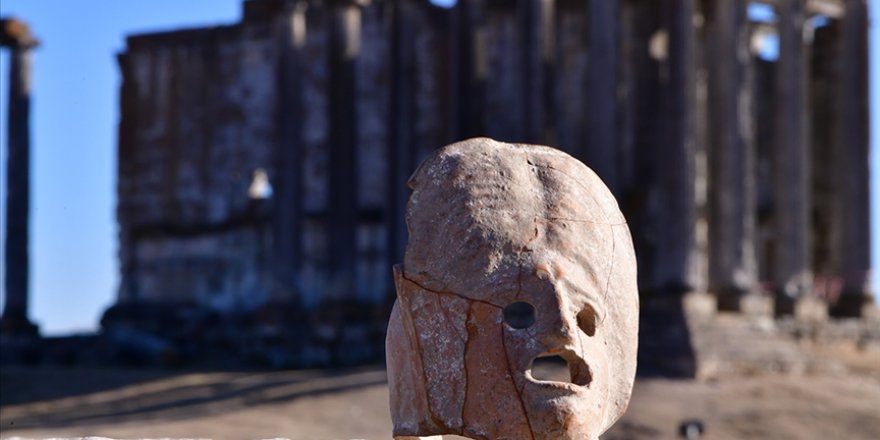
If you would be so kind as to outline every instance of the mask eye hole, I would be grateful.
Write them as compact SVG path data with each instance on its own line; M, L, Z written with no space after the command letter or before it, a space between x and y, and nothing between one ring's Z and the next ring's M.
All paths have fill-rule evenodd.
M577 318L578 325L580 329L590 337L594 336L596 331L596 314L592 307L586 306L582 311L578 313Z
M526 302L520 302L522 301L509 304L503 311L503 318L505 323L509 326L515 329L524 329L533 325L536 319L536 311L534 306Z

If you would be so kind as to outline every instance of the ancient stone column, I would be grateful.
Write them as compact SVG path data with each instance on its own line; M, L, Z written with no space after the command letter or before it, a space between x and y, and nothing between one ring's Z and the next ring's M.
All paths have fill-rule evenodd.
M452 13L451 39L452 39L453 64L452 86L453 94L450 108L452 112L451 127L452 138L461 139L483 135L485 130L485 97L487 66L486 35L484 19L485 9L484 0L458 1Z
M400 0L392 3L386 16L390 19L390 61L389 132L390 142L388 183L389 207L388 221L391 226L389 245L391 261L402 261L404 248L408 234L405 223L406 202L411 191L405 184L418 164L440 146L451 141L456 124L460 115L454 111L454 102L462 103L451 90L456 90L451 79L456 77L456 63L461 60L454 56L450 28L451 19L456 16L461 17L460 6L450 10L417 0Z
M746 22L746 2L742 0L717 0L706 14L709 43L707 62L709 66L709 165L710 186L709 207L710 229L709 290L719 298L719 308L739 310L742 296L756 290L757 274L755 248L755 191L753 139L747 78L747 64L750 58Z
M301 50L305 43L306 27L306 3L301 1L287 3L278 24L279 68L280 117L282 118L279 141L276 151L277 171L273 188L273 224L272 259L274 287L283 289L285 293L295 291L294 268L300 263L302 229L301 224L303 215L301 195L302 187L301 151L302 143L302 94Z
M840 256L836 254L839 247L834 244L838 238L834 227L837 216L837 204L839 200L837 188L841 180L835 173L839 169L835 165L837 151L836 126L838 122L837 95L835 91L838 85L837 79L839 28L839 22L833 19L827 26L816 28L810 50L809 95L810 115L809 132L811 155L811 185L810 189L811 219L811 265L814 277L814 293L827 298L831 296L833 288L839 284L835 281L840 265Z
M838 242L841 261L841 274L844 283L843 294L832 313L845 316L858 316L862 311L863 305L870 300L869 286L870 252L869 151L868 56L868 10L866 0L847 0L845 4L845 14L842 19L839 63L840 75L839 95L840 117L837 136L839 148L838 172L841 178L840 199L837 222L840 236Z
M663 26L658 1L627 1L621 3L621 36L619 51L621 60L620 81L624 91L622 95L621 130L617 153L619 194L618 199L632 229L640 267L639 284L643 290L652 292L663 289L657 285L656 260L662 257L658 240L662 233L661 216L657 214L660 185L657 184L658 173L654 171L657 161L660 127L663 123L660 118L661 92L664 88L660 80L660 63L651 50L651 41ZM586 156L582 153L577 155L584 161ZM586 106L593 105L588 96Z
M356 234L358 198L357 183L356 110L355 59L359 56L360 46L361 7L357 1L339 0L331 3L330 14L330 119L330 248L333 261L330 295L351 295L356 255Z
M555 55L555 0L520 0L517 4L521 27L523 70L526 101L524 119L527 125L525 141L533 143L555 143L553 137L553 95L552 91L553 73L553 66Z
M389 235L390 261L402 261L407 234L406 227L404 222L406 202L409 192L406 182L414 167L412 137L412 106L414 33L412 27L412 21L407 16L412 7L409 1L399 1L391 4L391 46L390 55L392 70L390 112L390 129L391 143L389 183L388 189L390 194L389 211L391 230Z
M809 254L810 248L809 201L809 162L810 152L807 135L808 111L806 97L807 72L803 41L805 18L805 2L801 0L781 0L779 4L779 15L778 28L780 48L779 58L775 72L774 98L775 102L773 156L774 234L776 238L773 259L773 278L777 299L777 313L791 312L794 299L812 292L812 275Z
M663 0L661 6L663 27L668 36L666 55L661 68L667 73L661 79L662 89L660 98L661 140L657 145L658 189L661 199L659 212L662 232L658 238L659 251L662 256L655 261L654 286L666 291L681 293L705 289L701 264L705 256L700 253L696 245L696 153L695 134L696 114L695 47L693 22L694 0Z
M706 38L705 0L696 0L694 4L694 75L692 79L694 83L694 109L693 130L691 140L694 144L694 201L696 206L695 223L695 237L694 251L696 260L691 262L696 266L696 273L693 279L695 291L704 293L708 293L708 262L709 258L708 215L708 188L709 184L708 155L710 148L708 139L710 138L709 127L708 66L707 62L710 46Z
M29 240L30 182L30 112L32 49L39 43L31 34L27 25L15 19L0 20L0 46L10 49L10 63L8 85L8 107L6 181L6 223L4 256L5 272L5 298L3 315L0 319L0 328L4 336L28 336L37 334L37 327L28 320L29 273L29 259L28 244Z
M590 104L590 110L586 122L588 126L588 144L584 155L580 158L595 171L615 194L619 196L617 148L618 144L617 127L617 80L618 60L619 6L617 0L588 0L589 34L588 89L587 93Z

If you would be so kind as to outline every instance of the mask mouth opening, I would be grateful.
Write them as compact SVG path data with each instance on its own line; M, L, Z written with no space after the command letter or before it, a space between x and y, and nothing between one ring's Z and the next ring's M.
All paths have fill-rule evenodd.
M533 359L529 369L526 373L527 377L537 382L564 383L572 384L588 388L592 381L592 374L589 367L583 359L572 351L566 351L559 353L547 353L539 355Z

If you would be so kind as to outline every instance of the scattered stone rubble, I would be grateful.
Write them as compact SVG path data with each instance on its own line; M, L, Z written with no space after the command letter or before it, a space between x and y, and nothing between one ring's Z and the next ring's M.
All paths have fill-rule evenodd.
M788 374L841 374L846 372L846 367L837 361L818 356L813 348L838 344L847 344L865 352L880 351L880 320L869 318L828 319L827 304L813 298L803 298L794 305L794 315L775 316L770 296L762 298L768 305L754 308L751 314L715 312L714 299L707 294L691 294L683 300L689 338L693 353L694 370L693 376L699 379L710 379L728 376L783 373ZM756 295L754 302L761 302L761 295ZM865 316L873 316L869 311Z

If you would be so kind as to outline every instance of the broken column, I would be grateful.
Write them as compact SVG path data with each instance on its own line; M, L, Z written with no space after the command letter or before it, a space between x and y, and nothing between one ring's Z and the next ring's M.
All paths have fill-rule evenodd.
M5 272L5 301L0 326L4 337L30 336L38 334L38 328L28 319L29 271L29 255L28 251L29 233L28 221L30 209L30 109L32 50L39 44L26 24L14 18L0 20L0 46L10 49L10 61L8 99L8 108L6 180L6 223L4 256Z
M807 73L804 49L805 3L801 0L782 0L779 5L779 23L778 27L780 50L775 76L774 90L776 107L774 117L773 169L774 231L775 239L772 273L776 298L776 313L792 313L795 299L812 293L812 275L810 261L809 163L810 152L807 131L808 110L806 97Z
M841 263L840 274L843 279L842 295L831 313L841 316L859 316L871 301L871 295L869 290L870 248L869 148L868 59L868 9L865 0L847 0L841 24L839 67L840 80L838 94L840 112L837 136L839 149L838 172L842 182L838 196L841 200L836 222L840 238L837 242Z
M712 4L706 15L710 48L707 57L709 72L708 92L709 96L710 168L709 224L710 244L709 269L709 290L717 296L720 309L741 310L745 296L755 292L757 285L757 269L755 249L755 195L754 154L747 71L749 56L746 8L748 3L743 0L720 0Z

